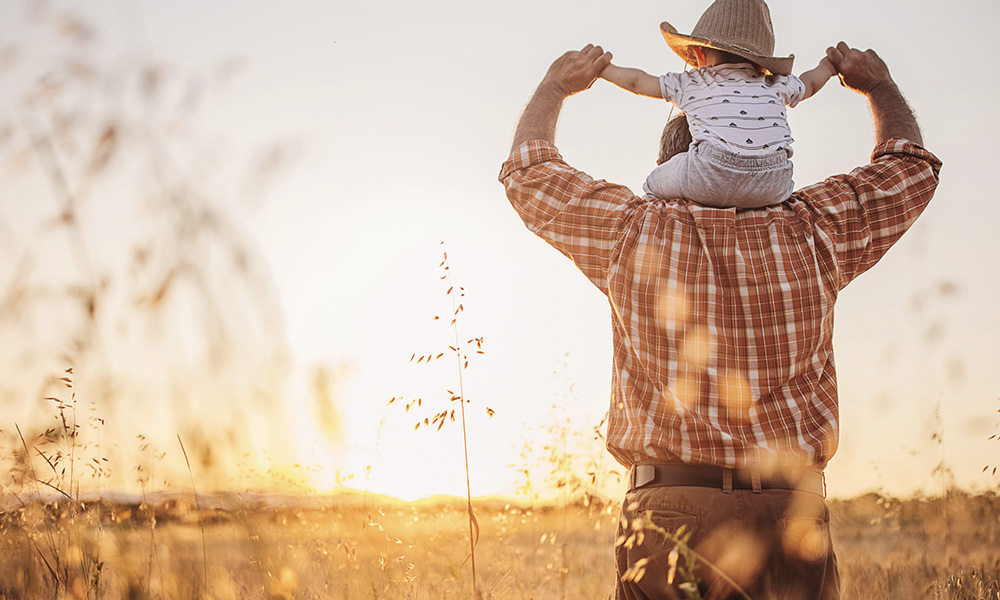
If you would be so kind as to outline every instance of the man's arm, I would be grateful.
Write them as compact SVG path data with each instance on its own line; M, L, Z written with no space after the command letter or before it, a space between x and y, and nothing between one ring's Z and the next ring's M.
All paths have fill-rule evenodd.
M627 91L643 96L662 99L662 94L659 78L639 69L622 67L610 64L601 73L600 77Z
M829 79L837 75L837 70L828 57L824 57L820 62L817 67L802 73L798 78L804 83L805 91L802 101L816 94L825 84Z
M610 52L604 52L600 47L589 44L581 50L567 52L552 64L527 105L516 128L512 147L512 151L526 141L536 139L554 143L555 128L563 101L571 95L589 88L610 63L612 56Z
M635 196L625 187L593 178L565 163L553 144L555 126L562 103L569 95L588 88L610 61L611 56L598 47L588 46L578 52L569 52L555 61L524 110L517 128L510 157L502 166L499 178L513 207L528 228L570 259L602 291L607 292L607 276L612 254L621 233L622 220Z
M892 138L904 138L922 146L922 137L914 115L889 73L889 69L873 50L862 51L848 47L844 42L840 42L836 48L827 49L827 56L839 73L841 84L868 97L875 123L877 144Z
M841 288L878 262L916 220L932 198L938 183L940 161L923 147L919 128L913 114L890 75L885 64L872 49L864 52L849 48L842 41L838 46L827 50L827 56L838 70L843 85L866 96L874 113L877 140L871 164L857 168L849 174L832 177L821 183L796 192L822 217L820 228L826 230L835 241L834 259L838 265L837 277Z

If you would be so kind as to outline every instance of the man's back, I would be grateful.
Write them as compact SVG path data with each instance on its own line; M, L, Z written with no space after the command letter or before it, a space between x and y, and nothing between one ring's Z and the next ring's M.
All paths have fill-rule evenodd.
M799 191L783 205L750 211L707 208L682 200L668 202L634 196L628 189L591 178L563 163L553 146L533 140L516 149L501 173L510 200L529 228L572 259L610 300L614 331L614 377L607 447L621 463L679 462L734 467L765 465L824 467L835 450L838 437L837 394L832 342L834 302L841 288L876 262L920 214L936 187L938 160L917 145L896 138L879 145L872 164Z

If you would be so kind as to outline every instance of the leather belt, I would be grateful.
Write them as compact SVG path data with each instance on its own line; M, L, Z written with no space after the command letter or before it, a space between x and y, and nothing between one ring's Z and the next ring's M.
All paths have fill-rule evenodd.
M670 486L693 486L719 488L728 493L735 489L750 489L756 492L771 489L796 490L826 496L825 476L821 470L799 470L791 472L765 473L753 468L739 468L735 469L706 465L668 464L636 465L629 469L628 477L629 491L645 487Z

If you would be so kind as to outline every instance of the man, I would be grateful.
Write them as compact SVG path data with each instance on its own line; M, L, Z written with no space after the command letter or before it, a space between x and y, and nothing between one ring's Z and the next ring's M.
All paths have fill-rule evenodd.
M834 304L840 289L877 262L917 218L935 191L940 161L920 146L922 141L917 122L880 58L872 51L861 52L842 43L826 52L845 86L867 96L874 115L877 141L871 164L795 192L784 204L752 210L710 208L682 199L667 201L635 196L627 188L595 179L565 164L553 144L557 118L564 99L590 87L612 56L591 45L555 60L525 109L516 131L512 151L500 174L509 199L529 229L567 256L610 299L614 348L613 383L607 439L608 450L630 471L617 548L617 598L681 598L684 587L696 584L705 598L838 598L839 579L830 536L823 470L838 446L839 415L832 344ZM686 148L685 123L674 120L664 132L660 161ZM684 569L687 557L696 560L693 574ZM690 533L686 548L675 542Z

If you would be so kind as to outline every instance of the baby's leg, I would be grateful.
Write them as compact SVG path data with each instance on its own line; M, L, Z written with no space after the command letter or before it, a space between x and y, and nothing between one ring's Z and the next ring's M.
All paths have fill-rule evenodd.
M793 189L792 174L792 164L783 153L759 157L743 157L709 145L700 145L691 152L685 182L686 197L695 202L706 206L726 208L757 208L779 204L788 199Z
M734 174L727 168L712 160L714 153L703 144L690 147L688 151L677 154L668 161L660 165L650 173L643 188L645 192L662 199L684 198L706 206L725 208L734 206Z
M742 173L739 177L741 181L739 192L733 198L733 206L740 208L757 208L776 205L788 200L794 190L794 183L792 179L792 161L786 161L784 165L780 167L763 171Z
M675 155L666 162L659 165L651 172L643 186L644 192L660 199L667 200L686 197L684 183L687 178L687 168L688 152L682 152Z
M705 206L721 208L757 208L779 204L788 199L793 191L792 164L783 154L770 157L742 157L705 145L698 145L673 157L653 170L647 178L643 188L646 193L665 200L684 198Z

